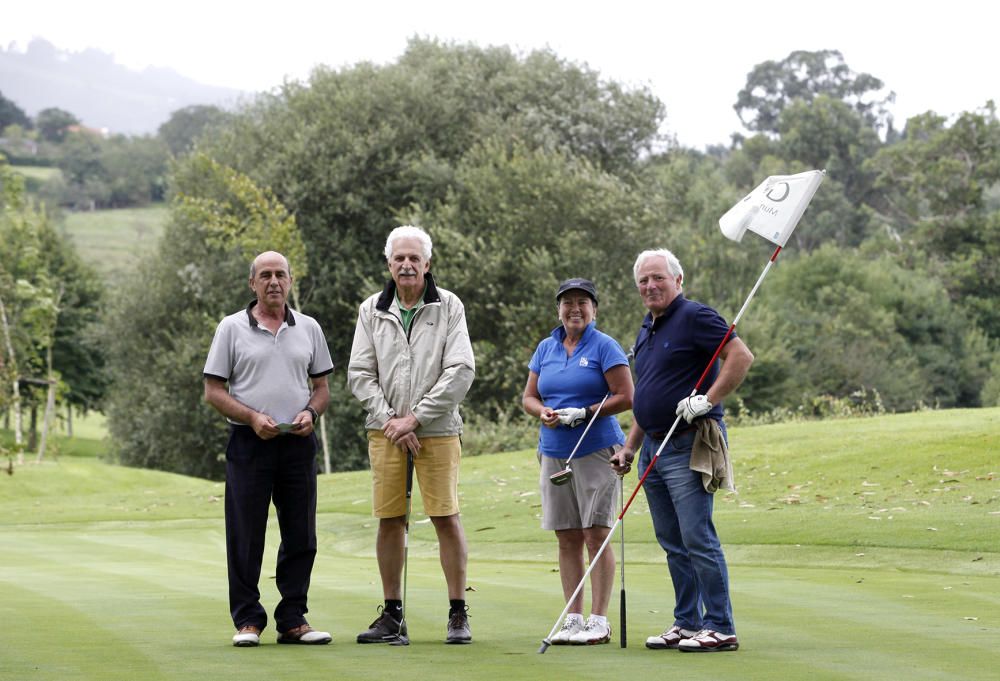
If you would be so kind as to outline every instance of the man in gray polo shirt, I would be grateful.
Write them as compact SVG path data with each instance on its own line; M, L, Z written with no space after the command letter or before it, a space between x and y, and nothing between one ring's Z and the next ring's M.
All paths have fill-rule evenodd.
M331 642L329 633L313 630L306 621L308 587L316 552L317 444L313 426L330 401L327 377L334 369L322 329L314 319L289 308L286 303L293 282L286 257L273 251L259 254L251 265L249 284L256 297L245 309L224 318L218 325L204 369L205 399L231 423L226 456L225 512L230 610L237 632L232 641L235 646L256 646L268 620L258 590L270 501L276 506L281 540L277 556L276 585L282 597L273 614L279 643L322 644Z

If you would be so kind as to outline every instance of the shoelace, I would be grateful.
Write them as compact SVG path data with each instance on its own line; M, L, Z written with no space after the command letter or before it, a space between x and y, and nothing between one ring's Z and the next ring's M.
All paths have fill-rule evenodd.
M729 637L709 629L702 629L695 634L692 639L703 641L708 640L715 642L718 642Z

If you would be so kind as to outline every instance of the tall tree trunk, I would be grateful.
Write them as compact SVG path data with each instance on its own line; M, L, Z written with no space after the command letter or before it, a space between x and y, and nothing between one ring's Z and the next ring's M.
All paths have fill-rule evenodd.
M11 397L14 412L15 432L15 447L18 452L18 463L23 464L23 454L22 450L23 438L23 432L22 409L20 395L20 385L19 374L15 355L10 335L10 330L2 297L0 297L0 322L2 326L11 371L13 376Z
M329 443L325 425L327 420L325 416L321 416L314 427L318 427L323 453L323 466L325 475L331 473L331 467ZM293 286L291 290L290 295L292 302L292 308L297 310L299 309L298 302L297 287Z
M32 404L30 410L30 419L27 446L25 448L29 450L34 450L37 445L38 438L37 425L37 404ZM19 454L20 462L23 462L23 453Z
M66 416L67 434L68 438L73 439L73 408L71 404L67 403L66 408Z
M324 473L329 475L331 472L331 465L329 444L326 426L327 417L325 415L320 417L319 422L322 447L323 451Z
M50 342L47 352L48 386L46 405L43 421L42 431L36 461L40 463L44 455L47 443L48 435L55 409L56 386L57 384L54 374L52 362L52 345Z

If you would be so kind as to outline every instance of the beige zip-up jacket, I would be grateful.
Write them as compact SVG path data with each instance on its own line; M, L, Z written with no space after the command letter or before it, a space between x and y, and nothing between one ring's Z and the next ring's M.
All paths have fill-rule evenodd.
M458 408L475 379L475 363L462 302L454 293L436 287L432 275L427 273L423 306L416 311L408 336L404 329L396 297L395 283L390 280L383 291L368 298L360 305L347 374L349 388L367 411L366 430L380 430L392 415L401 416L412 413L421 425L416 431L417 437L461 435L463 423Z

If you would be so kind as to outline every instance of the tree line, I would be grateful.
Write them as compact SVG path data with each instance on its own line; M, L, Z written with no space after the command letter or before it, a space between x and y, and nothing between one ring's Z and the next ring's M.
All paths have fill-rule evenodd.
M159 128L156 135L129 136L87 127L73 113L57 107L44 108L33 118L0 91L0 150L11 164L58 168L60 172L43 181L28 179L26 189L54 209L85 210L142 206L166 200L170 160L187 152L202 133L211 126L224 123L229 114L215 106L192 106L177 110Z
M107 293L99 333L106 363L103 402L117 455L125 463L219 478L226 426L201 403L201 368L218 319L246 305L246 265L254 250L272 242L299 244L290 255L300 309L321 321L338 369L331 380L332 404L325 420L335 470L364 467L363 415L343 380L359 303L387 278L381 249L389 229L401 223L421 224L436 241L432 269L441 285L463 298L477 360L477 379L462 410L473 433L494 428L531 429L520 413L520 396L533 347L557 324L553 292L560 279L581 275L595 280L602 295L597 324L628 348L644 313L630 274L635 255L647 247L670 247L685 267L685 293L733 318L772 250L765 241L730 242L720 235L717 218L767 176L825 167L826 180L738 331L758 357L749 377L726 408L748 422L824 414L835 401L886 410L994 405L1000 400L1000 313L993 304L1000 286L1000 129L993 103L949 118L930 111L900 124L887 114L891 96L878 78L851 70L837 51L799 52L753 67L733 105L746 129L727 146L695 152L660 134L667 106L644 88L628 88L545 50L520 55L505 47L484 48L414 39L396 63L316 69L306 82L290 82L248 104L199 138L195 152L176 158L170 178L171 219L157 253L138 263L134 280Z

